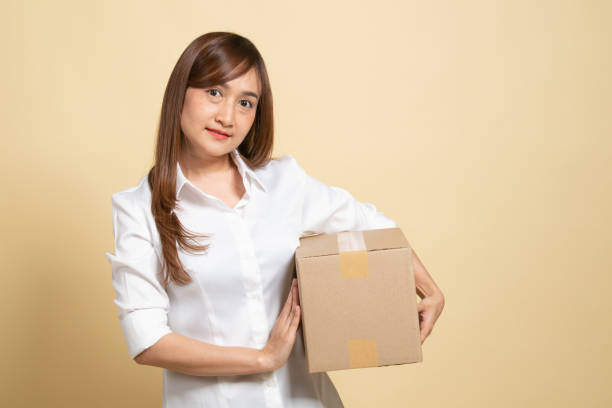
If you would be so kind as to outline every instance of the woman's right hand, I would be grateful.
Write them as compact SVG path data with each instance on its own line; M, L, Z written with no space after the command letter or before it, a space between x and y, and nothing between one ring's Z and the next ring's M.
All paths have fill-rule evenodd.
M297 284L297 280L294 278L286 301L274 325L266 345L261 351L261 356L265 371L276 370L286 363L295 342L297 328L300 322L301 310L299 303L299 297Z

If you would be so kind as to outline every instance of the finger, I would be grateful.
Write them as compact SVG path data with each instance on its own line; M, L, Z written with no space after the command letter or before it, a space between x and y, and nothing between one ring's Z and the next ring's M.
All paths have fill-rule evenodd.
M425 329L421 331L421 345L424 342L427 337L431 334L432 330L432 329L427 330Z
M297 285L297 281L296 283L295 288L295 296L296 302L299 306L300 303L299 294L299 289Z
M287 298L279 317L286 319L291 309L292 303L292 292L290 289L290 291Z
M291 311L293 307L294 299L293 301L294 295L293 287L296 285L297 281L296 279L293 279L287 298L282 310L277 319L276 326L277 324L282 335L289 327L291 320Z
M296 330L300 322L301 313L301 309L300 306L296 306L295 311L291 324L291 330L294 331Z
M420 304L418 304L417 307L417 316L421 325L424 320L425 316L427 314L427 310L425 306L423 306Z
M421 335L422 341L430 334L433 328L432 325L431 321L429 318L425 318L421 327Z
M296 279L293 279L289 290L289 294L293 297L295 296L294 288L296 285Z
M280 328L280 332L282 336L286 336L288 331L290 330L290 328L293 318L294 313L295 313L293 305L291 309L285 317L279 322Z
M289 305L289 309L287 313L283 318L283 332L284 332L289 329L293 316L295 312L295 308L296 304L295 299L295 287L293 284L289 295L290 300Z
M425 321L424 321L421 326L420 331L421 344L422 344L431 332L432 329L430 324Z
M295 308L296 302L296 296L295 287L292 287L291 290L291 313L293 313Z

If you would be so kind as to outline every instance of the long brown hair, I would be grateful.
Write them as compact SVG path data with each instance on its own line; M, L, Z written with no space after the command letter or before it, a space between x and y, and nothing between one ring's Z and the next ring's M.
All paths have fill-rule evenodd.
M184 136L180 124L181 113L187 88L192 87L202 88L224 83L242 75L254 66L258 74L262 90L252 127L238 149L246 164L253 168L257 168L266 164L270 159L273 146L273 103L269 80L263 59L254 44L243 36L229 32L210 32L198 37L189 44L178 60L169 78L164 94L157 134L154 164L148 174L148 182L152 192L151 210L160 236L164 261L162 267L164 271L164 286L171 281L181 286L192 281L178 257L177 243L184 250L189 252L206 251L209 245L197 245L197 237L209 238L208 236L193 233L184 228L174 211L177 206L176 187L177 165Z

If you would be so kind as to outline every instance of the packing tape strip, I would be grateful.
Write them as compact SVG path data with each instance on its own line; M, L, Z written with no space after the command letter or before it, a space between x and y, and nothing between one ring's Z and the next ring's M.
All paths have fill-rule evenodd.
M341 278L364 278L369 276L368 258L367 251L351 251L349 252L340 252L339 257L341 273Z
M362 231L343 231L338 233L337 234L337 243L339 252L358 251L363 251L367 250L364 239Z
M367 277L369 274L367 251L362 231L344 231L337 234L338 247L341 271L342 278L350 278ZM348 339L348 346L350 368L374 367L378 366L377 345L375 339Z
M348 342L349 358L350 368L374 367L378 366L377 345L376 341L373 339L349 339Z
M344 231L337 233L337 240L341 273L342 278L363 278L369 276L369 271L366 245L361 231Z

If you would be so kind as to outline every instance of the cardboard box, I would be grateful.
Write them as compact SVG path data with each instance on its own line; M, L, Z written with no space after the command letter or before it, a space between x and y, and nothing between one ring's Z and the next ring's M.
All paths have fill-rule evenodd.
M300 238L300 246L296 249L295 260L302 314L302 329L309 372L316 372L422 362L422 357L412 252L409 244L399 227L361 231L345 231L334 234L318 234Z

